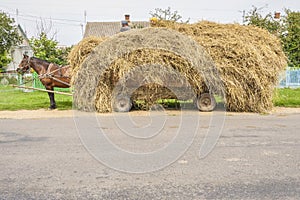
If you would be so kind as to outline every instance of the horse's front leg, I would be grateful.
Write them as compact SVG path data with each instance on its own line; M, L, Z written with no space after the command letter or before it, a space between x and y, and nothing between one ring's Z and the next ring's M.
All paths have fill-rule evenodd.
M48 92L48 94L50 101L50 105L49 109L56 109L56 104L54 96L54 93L50 92ZM55 89L51 88L47 88L45 89L53 91Z

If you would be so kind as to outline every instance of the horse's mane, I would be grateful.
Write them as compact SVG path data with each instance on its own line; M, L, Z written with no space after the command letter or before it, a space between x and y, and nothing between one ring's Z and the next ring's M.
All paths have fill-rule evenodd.
M42 65L46 67L46 69L49 65L51 63L45 60L39 59L41 58L31 57L31 59L34 59L37 63Z

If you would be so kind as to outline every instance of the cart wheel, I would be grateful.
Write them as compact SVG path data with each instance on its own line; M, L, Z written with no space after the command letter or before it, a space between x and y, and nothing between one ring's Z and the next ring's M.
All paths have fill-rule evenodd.
M216 102L215 97L208 93L204 93L200 95L201 96L197 98L196 102L195 102L197 107L200 111L207 112L213 111L216 106Z
M118 95L113 101L113 111L118 112L129 112L131 109L133 104L132 103L131 99L128 97L124 95Z

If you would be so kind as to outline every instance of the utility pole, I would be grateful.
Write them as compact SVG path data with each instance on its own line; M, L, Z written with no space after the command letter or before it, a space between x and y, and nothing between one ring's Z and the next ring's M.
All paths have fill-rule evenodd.
M80 27L81 25L82 38L84 35L84 26L81 22Z
M245 16L246 14L244 9L243 12L243 17L242 15L243 19L243 24L245 24L246 20L245 21Z
M245 17L246 13L245 10L240 11L238 12L242 12L242 24L244 25L246 21L245 22Z
M19 18L18 20L19 16L19 12L17 8L16 10L16 24L19 25Z
M81 25L82 37L84 36L84 27L86 26L87 20L87 13L85 9L84 11L84 19L83 24L79 24Z
M86 25L87 21L87 12L88 11L84 10L84 25Z

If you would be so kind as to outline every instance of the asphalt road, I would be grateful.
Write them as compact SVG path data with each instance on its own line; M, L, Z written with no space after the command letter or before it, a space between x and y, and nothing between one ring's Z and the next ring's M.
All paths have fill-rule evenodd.
M181 127L180 120L182 115L167 113L167 121L164 125L164 134L152 136L148 138L151 142L147 143L146 135L140 134L144 138L122 136L117 134L120 127L116 121L121 123L123 119L110 115L98 119L99 124L87 123L85 127L73 117L33 119L0 119L0 199L300 199L300 113L277 113L269 115L249 114L236 114L226 113L223 127L218 124L210 124L212 118L210 114L203 114L193 113L185 114L191 123L182 131L183 139L178 141L172 139L177 129ZM89 131L98 129L102 130L110 137L111 141L122 149L138 153L153 152L164 147L170 140L180 147L184 143L188 144L188 148L179 158L169 161L167 154L160 157L161 163L135 162L140 165L135 173L120 171L133 163L129 160L113 160L115 155L104 144L100 149L103 155L112 157L112 160L105 161L93 154L93 146L83 142ZM200 158L199 151L207 136L208 130L221 126L221 135L218 139L216 145L206 157ZM132 115L132 120L136 122L131 126L138 128L147 127L146 124L156 120L157 114L150 120L149 115ZM191 143L187 138L195 126L194 119L200 115L200 122ZM170 157L179 153L174 149L170 149ZM161 169L155 170L156 165L165 164Z

